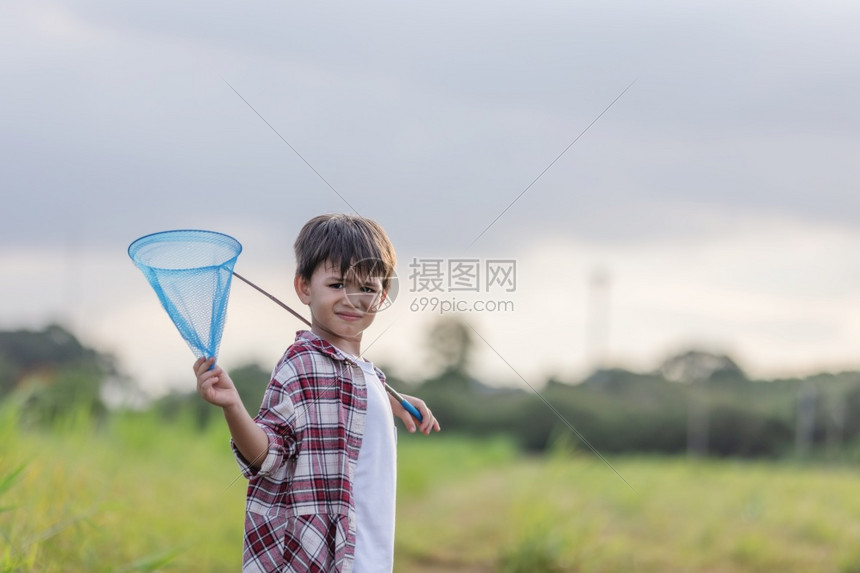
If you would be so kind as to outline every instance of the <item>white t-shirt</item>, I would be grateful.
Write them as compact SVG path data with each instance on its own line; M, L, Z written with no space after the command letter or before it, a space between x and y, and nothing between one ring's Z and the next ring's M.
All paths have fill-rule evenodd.
M367 389L367 409L365 430L353 480L356 508L356 539L354 573L390 573L393 567L395 520L396 476L396 429L388 396L371 363L355 358L363 370Z

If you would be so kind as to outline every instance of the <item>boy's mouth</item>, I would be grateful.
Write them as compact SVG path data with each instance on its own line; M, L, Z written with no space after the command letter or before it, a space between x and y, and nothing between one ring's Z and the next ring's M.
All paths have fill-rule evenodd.
M362 318L362 314L347 312L337 312L336 315L342 319L348 321L356 321Z

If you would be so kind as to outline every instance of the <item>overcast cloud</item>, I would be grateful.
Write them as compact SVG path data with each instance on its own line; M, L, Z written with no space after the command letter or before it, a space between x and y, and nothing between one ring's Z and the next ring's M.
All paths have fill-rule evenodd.
M855 190L860 170L860 5L848 2L646 2L347 3L314 5L273 2L54 2L14 0L0 5L0 163L4 209L0 213L2 327L37 324L51 318L68 317L97 339L115 340L109 317L99 329L85 316L122 314L107 301L129 302L134 279L123 249L135 237L166 228L203 227L234 234L246 244L242 262L262 274L271 271L288 292L292 241L300 225L316 213L355 209L384 223L405 262L419 256L514 256L533 273L545 272L526 261L541 249L557 252L581 289L595 264L609 267L615 284L611 352L621 362L696 340L732 346L763 372L851 363L853 327L847 322L860 272L852 250L860 234L860 195ZM470 243L633 81L632 87L470 248ZM677 316L677 328L662 333L658 300L640 295L652 289L696 307L695 316L673 307L660 316ZM732 283L708 280L685 282L692 259L706 265L715 251ZM799 291L842 310L814 312L819 328L796 315ZM538 320L548 309L534 309L492 324L499 337ZM728 292L762 295L747 307L709 311ZM335 188L336 194L231 90L227 81ZM770 304L763 337L745 341L752 327L733 318L751 317ZM545 299L552 289L532 275L522 299ZM636 260L653 262L652 272L623 274ZM650 343L641 341L646 328L623 325L637 316L651 325ZM584 331L584 317L571 310L569 330ZM579 349L567 368L587 366ZM772 346L794 349L783 357ZM798 347L810 355L797 363ZM807 244L827 251L809 253Z

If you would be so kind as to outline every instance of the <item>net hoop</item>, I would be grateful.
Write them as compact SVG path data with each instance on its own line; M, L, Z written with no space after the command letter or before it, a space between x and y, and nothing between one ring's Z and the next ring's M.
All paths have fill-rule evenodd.
M128 254L136 265L162 271L177 271L212 268L217 268L235 261L242 252L242 244L230 235L213 231L194 229L178 229L153 233L141 237L132 242L128 248ZM165 247L169 243L177 245L181 244L187 248L190 244L197 245L219 245L233 249L233 251L225 251L223 260L216 260L208 264L199 265L167 266L154 262L150 257L155 254L154 247ZM189 241L189 237L195 240Z

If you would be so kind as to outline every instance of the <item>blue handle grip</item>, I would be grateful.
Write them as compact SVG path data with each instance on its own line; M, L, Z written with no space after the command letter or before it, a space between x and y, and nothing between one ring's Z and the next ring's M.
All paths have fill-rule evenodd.
M419 411L410 403L404 399L400 403L417 421L421 422L423 421L423 417Z
M401 395L395 390L390 386L386 383L385 387L388 392L417 420L422 423L423 417L419 411Z

